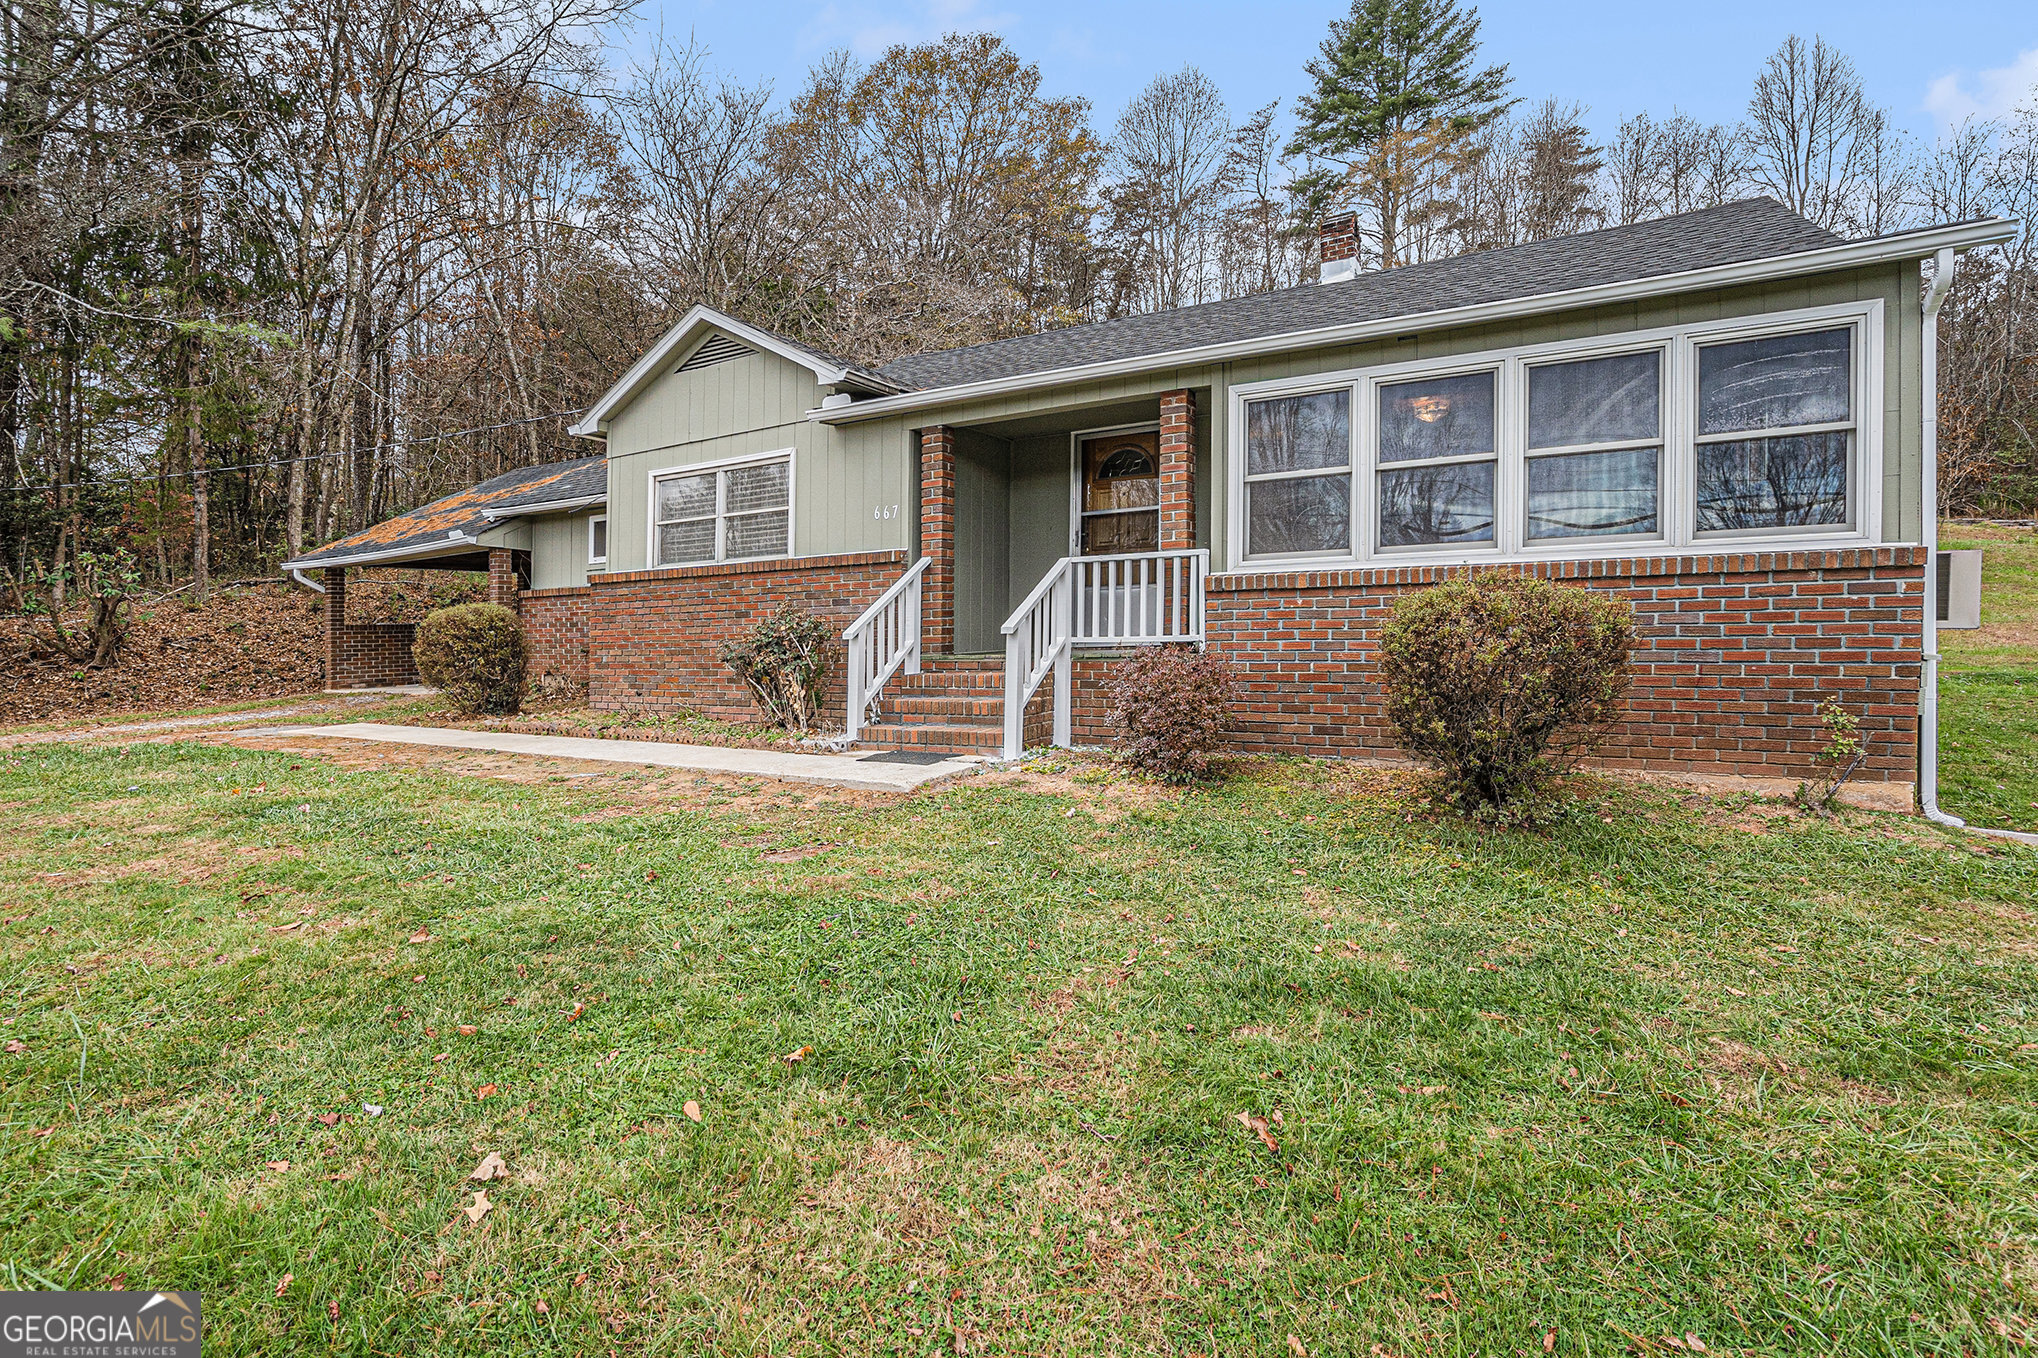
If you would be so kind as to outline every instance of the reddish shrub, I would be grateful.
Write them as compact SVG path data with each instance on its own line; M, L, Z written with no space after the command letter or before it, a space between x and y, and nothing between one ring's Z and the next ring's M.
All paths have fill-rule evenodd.
M1120 749L1132 764L1169 782L1186 782L1209 775L1212 755L1220 748L1224 732L1234 724L1231 709L1238 699L1230 666L1215 652L1184 646L1144 647L1122 666L1112 691L1113 707L1108 719L1128 734Z

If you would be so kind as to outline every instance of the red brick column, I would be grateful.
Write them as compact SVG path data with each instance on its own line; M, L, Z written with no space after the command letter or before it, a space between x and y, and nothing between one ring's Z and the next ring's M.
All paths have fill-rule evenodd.
M329 567L323 570L325 621L325 671L327 688L337 687L344 676L346 624L346 572L344 567Z
M943 425L922 431L920 478L920 554L933 559L922 581L922 642L925 652L940 654L953 652L955 635L955 456L953 431Z
M1160 545L1163 550L1187 550L1196 547L1196 527L1194 465L1195 457L1194 434L1195 400L1191 390L1177 390L1161 394L1159 439L1161 520Z
M488 602L506 607L514 611L518 610L519 590L511 549L496 548L489 551L488 584Z

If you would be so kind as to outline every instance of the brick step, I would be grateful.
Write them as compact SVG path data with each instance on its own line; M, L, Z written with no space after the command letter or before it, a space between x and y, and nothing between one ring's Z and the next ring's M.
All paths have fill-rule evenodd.
M1003 733L1001 724L981 723L902 723L888 721L861 729L858 738L859 745L954 754L996 754L1002 746Z
M921 722L961 721L1003 723L1003 693L975 689L894 691L888 686L880 702L881 711L888 721Z
M996 694L1001 696L1004 686L1002 671L992 674L963 671L923 671L919 675L894 674L884 687L887 695L895 692Z

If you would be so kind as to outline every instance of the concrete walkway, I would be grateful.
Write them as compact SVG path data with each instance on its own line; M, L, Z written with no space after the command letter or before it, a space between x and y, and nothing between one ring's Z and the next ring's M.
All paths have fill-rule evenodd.
M230 734L304 738L334 738L588 760L734 774L871 791L907 792L969 772L985 761L975 756L952 757L933 763L888 762L880 752L834 755L646 741L563 737L368 723L270 728Z

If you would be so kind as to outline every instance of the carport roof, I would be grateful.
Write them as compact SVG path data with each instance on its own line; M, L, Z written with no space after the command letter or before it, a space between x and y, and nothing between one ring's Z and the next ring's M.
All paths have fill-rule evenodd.
M282 570L302 570L322 567L406 562L454 564L450 559L474 556L481 533L500 520L603 503L606 496L606 457L597 456L510 471L372 526L285 563Z

